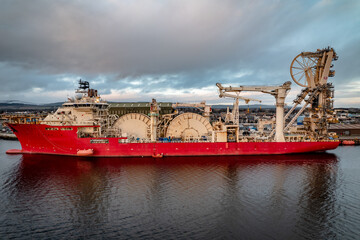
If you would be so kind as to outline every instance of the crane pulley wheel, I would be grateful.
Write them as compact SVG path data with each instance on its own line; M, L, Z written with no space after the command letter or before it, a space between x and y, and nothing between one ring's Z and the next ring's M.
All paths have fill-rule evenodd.
M307 75L308 77L310 73L311 74L315 77L316 72L317 60L317 59L313 57L305 56L301 53L295 57L291 64L290 69L290 73L292 78L295 83L303 87L308 87L309 85Z

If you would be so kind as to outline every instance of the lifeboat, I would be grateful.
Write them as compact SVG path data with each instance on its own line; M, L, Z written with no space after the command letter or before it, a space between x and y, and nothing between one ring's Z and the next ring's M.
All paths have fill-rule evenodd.
M343 143L341 144L346 145L355 145L355 141L351 140L345 140L341 142Z
M154 158L162 158L163 156L162 152L161 154L155 154L155 153L151 156Z
M93 155L94 152L93 149L88 149L84 150L78 150L77 152L77 156L89 156Z

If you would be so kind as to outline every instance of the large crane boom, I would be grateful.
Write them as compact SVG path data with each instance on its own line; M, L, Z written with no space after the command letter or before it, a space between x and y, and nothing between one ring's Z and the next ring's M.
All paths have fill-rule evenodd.
M239 95L235 95L223 92L220 92L219 96L220 98L225 97L233 98L236 99L240 99L244 100L247 105L250 101L257 101L261 103L262 101L258 99L251 98L245 97Z
M291 83L289 81L279 86L244 86L234 87L230 86L228 87L224 87L219 83L216 84L220 92L220 97L222 93L226 94L228 92L234 92L238 95L240 92L245 91L260 92L270 94L274 96L276 100L276 126L275 141L284 143L285 139L283 131L284 127L284 108L285 100L286 96L291 88L290 89ZM238 98L236 100L238 103Z
M261 103L261 102L262 101L257 99L244 97L239 95L240 93L240 91L228 91L219 83L215 84L218 86L219 90L219 97L221 98L225 97L234 98L235 100L234 104L233 105L233 109L231 115L228 111L227 115L227 119L231 121L236 125L239 125L239 99L240 99L244 100L247 105L250 101L257 101ZM231 94L227 92L235 93L236 94Z

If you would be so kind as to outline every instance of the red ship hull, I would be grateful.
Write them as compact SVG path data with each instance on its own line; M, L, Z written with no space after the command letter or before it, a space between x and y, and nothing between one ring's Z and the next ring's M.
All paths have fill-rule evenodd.
M123 138L78 138L77 133L77 126L52 126L41 124L8 124L18 138L22 146L22 150L10 150L6 153L25 153L48 154L62 155L106 157L137 157L141 156L148 157L179 156L200 156L223 155L257 155L286 154L312 152L329 150L337 148L340 142L336 141L302 142L188 142L148 143L123 143Z

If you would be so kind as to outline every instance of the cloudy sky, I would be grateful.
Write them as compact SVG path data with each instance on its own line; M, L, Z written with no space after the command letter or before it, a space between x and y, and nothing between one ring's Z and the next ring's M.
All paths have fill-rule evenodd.
M312 51L329 46L335 49L340 59L333 64L337 75L330 79L336 87L336 107L347 106L360 107L360 0L301 0L124 0L104 0L100 1L60 0L56 1L40 0L0 0L0 101L17 100L35 103L48 103L62 101L72 95L80 78L89 81L92 87L99 90L103 98L110 101L150 101L154 96L159 101L175 101L192 102L206 100L210 103L224 103L230 100L218 99L215 82L234 85L279 85L286 81L291 81L289 66L294 57L302 51ZM289 103L300 88L293 82L293 90L288 98ZM255 97L274 102L271 96L264 97L257 93Z

